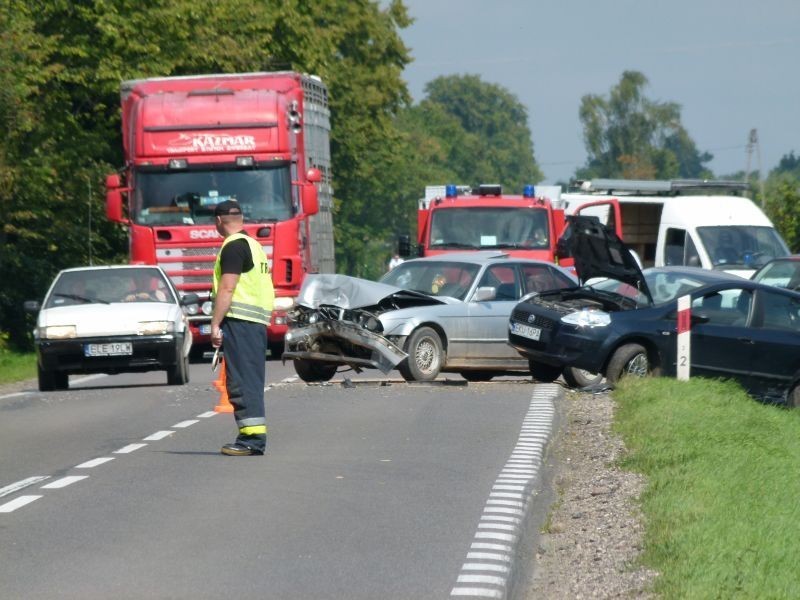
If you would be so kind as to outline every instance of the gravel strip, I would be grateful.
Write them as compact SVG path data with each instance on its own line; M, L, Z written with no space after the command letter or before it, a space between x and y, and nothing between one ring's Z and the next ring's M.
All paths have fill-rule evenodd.
M622 440L610 431L615 403L608 393L595 394L568 392L563 397L566 416L562 430L557 433L553 448L553 457L557 465L554 480L557 496L534 559L533 574L524 598L530 600L546 598L654 598L648 591L658 573L636 565L643 538L644 526L636 501L647 483L642 475L620 470L613 465L626 451Z

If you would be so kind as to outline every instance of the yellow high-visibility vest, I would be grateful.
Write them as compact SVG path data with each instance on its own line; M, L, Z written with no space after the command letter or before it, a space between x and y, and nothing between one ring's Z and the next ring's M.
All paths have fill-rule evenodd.
M250 271L241 273L233 295L231 306L225 316L265 324L269 323L274 301L274 290L267 258L261 246L253 239L242 233L237 233L227 237L223 242L215 262L212 286L212 292L215 299L221 277L221 256L223 248L232 241L239 239L245 239L250 249L254 265Z

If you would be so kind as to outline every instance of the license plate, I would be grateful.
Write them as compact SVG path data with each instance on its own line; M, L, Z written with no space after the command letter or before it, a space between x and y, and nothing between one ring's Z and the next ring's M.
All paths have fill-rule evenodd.
M534 327L527 325L518 323L514 322L516 323L511 323L511 332L516 335L537 341L540 339L541 332L541 328Z
M132 355L132 343L128 342L119 342L115 343L93 344L84 344L84 353L86 357L119 356Z
M211 325L209 324L203 324L199 326L199 333L202 335L210 335L211 333Z

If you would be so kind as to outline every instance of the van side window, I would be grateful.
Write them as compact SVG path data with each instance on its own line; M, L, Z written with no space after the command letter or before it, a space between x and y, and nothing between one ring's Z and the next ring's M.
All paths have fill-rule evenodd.
M669 228L666 233L665 244L665 265L671 266L678 265L700 266L700 259L695 245L690 235L683 229Z

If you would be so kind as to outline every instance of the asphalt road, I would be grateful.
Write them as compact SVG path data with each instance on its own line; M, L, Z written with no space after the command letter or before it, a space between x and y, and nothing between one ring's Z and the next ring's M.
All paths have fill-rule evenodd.
M218 449L236 436L232 415L212 411L218 400L208 364L193 364L188 386L166 386L164 373L72 378L69 392L40 393L32 389L0 396L0 598L186 598L409 599L514 596L515 582L526 575L530 546L547 507L541 453L557 416L553 407L558 388L513 378L469 386L455 374L427 386L368 375L312 387L297 381L292 368L270 360L267 385L268 451L264 457L225 457Z

